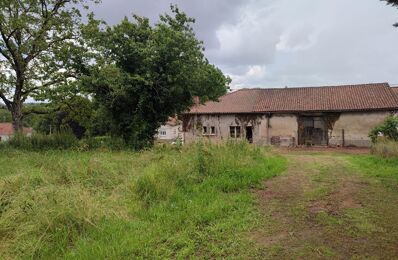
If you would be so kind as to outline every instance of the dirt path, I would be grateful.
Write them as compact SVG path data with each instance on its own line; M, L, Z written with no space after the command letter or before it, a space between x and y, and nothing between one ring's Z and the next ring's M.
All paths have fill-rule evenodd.
M364 177L353 170L344 156L328 155L305 155L291 154L287 156L290 163L289 167L284 174L265 183L264 189L257 192L258 199L262 212L262 228L250 235L259 248L257 256L263 258L306 259L323 258L344 259L361 259L365 258L380 259L398 259L398 192L386 188L376 181Z

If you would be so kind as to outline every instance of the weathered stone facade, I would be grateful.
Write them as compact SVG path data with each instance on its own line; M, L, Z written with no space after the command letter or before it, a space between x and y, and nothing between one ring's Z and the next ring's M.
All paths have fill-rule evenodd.
M371 111L367 112L352 112L330 113L305 114L299 113L271 113L263 114L259 113L247 114L193 114L185 115L183 122L184 140L188 143L199 139L204 138L216 143L232 139L247 139L255 144L264 145L290 146L303 145L358 146L359 147L367 147L371 145L370 139L368 136L370 130L381 123L392 111ZM313 126L310 129L320 132L311 134L318 137L315 141L305 139L306 133L303 129L308 129L307 122L312 122Z
M388 83L372 83L368 84L320 87L244 89L232 92L220 97L218 101L210 101L203 104L197 104L184 114L184 133L186 142L191 142L199 138L205 138L215 142L231 139L246 139L251 143L282 146L311 146L315 145L330 146L349 146L366 147L371 145L368 135L372 128L382 123L387 116L398 112L398 92L396 88L391 88Z

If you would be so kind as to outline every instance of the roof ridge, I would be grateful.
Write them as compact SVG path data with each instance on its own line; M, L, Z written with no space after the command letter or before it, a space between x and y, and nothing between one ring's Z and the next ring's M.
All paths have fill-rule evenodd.
M300 86L286 87L282 87L262 88L258 87L254 88L242 88L235 91L233 93L243 90L249 91L252 90L275 90L294 89L305 89L324 88L331 88L350 87L362 87L375 85L376 86L389 86L389 83L387 82L382 82L380 83L372 83L356 84L336 85L315 86Z

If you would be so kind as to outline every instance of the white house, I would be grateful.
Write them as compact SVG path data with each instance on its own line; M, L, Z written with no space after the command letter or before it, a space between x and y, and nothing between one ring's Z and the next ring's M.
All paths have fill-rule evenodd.
M158 129L157 134L155 137L159 142L173 142L180 138L182 140L183 135L182 134L181 124L179 120L173 117L170 117L167 122Z

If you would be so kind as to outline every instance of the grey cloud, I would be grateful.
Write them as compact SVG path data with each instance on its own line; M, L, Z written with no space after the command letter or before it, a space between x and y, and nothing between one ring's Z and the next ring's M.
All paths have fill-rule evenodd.
M279 86L321 85L386 81L398 84L398 52L396 48L398 41L398 30L391 25L398 20L398 10L384 4L377 0L241 0L189 0L173 0L177 5L189 15L196 18L195 30L199 38L204 40L207 49L206 54L209 59L234 79L234 88L256 86L272 87ZM103 0L102 4L93 8L95 14L111 23L119 22L123 17L135 13L157 20L158 15L169 10L170 0Z
M92 8L95 12L96 16L106 20L108 23L113 24L118 22L125 16L130 17L133 13L138 15L147 17L154 21L158 20L159 15L170 11L170 4L175 4L190 16L196 19L194 27L199 39L205 42L207 48L217 48L219 44L215 34L218 27L225 23L233 23L237 18L237 13L239 9L246 1L242 0L203 0L199 1L191 0L149 0L103 0L102 4L93 6Z

